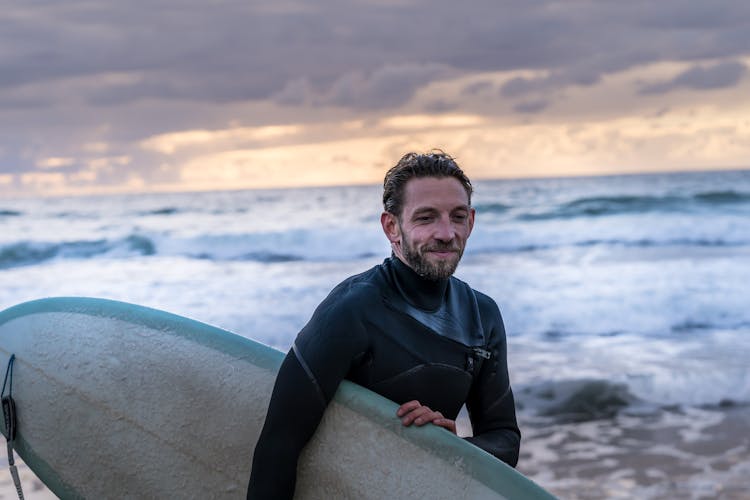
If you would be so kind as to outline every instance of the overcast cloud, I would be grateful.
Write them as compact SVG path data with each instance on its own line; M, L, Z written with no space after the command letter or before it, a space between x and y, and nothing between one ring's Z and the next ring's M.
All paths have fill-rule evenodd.
M747 68L743 63L737 62L724 62L707 67L698 65L680 73L666 82L661 82L648 85L641 89L641 94L663 94L679 88L686 88L696 90L709 90L730 87L737 85L747 72Z
M630 88L630 97L648 99L688 90L711 102L713 93L746 85L750 46L750 4L744 0L717 2L677 1L590 2L586 1L483 1L464 4L448 1L217 1L114 1L6 1L0 12L0 171L0 191L24 190L21 173L54 171L68 176L100 164L89 184L122 182L129 177L176 183L181 175L176 162L137 145L152 136L186 130L269 125L339 120L373 120L400 114L466 112L505 122L552 116L557 104L562 110L572 93L600 88L613 76L644 69ZM61 157L60 166L39 166L49 159ZM645 70L660 65L679 65L653 73ZM576 106L582 115L604 105L593 103L591 110Z

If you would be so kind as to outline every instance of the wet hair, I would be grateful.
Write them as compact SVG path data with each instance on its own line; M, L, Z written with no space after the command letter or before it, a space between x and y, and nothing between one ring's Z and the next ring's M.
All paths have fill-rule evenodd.
M411 152L404 155L385 175L383 187L383 205L386 212L400 217L403 209L405 185L412 178L434 177L441 178L452 177L457 179L465 189L470 205L473 188L469 179L457 164L454 158L440 150L434 150L423 154Z

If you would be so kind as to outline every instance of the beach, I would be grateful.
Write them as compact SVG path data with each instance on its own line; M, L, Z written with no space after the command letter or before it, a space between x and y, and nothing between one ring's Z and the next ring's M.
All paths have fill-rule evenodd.
M673 409L646 416L626 415L595 421L548 425L526 425L519 470L561 498L572 499L690 499L694 500L725 499L750 499L750 408L743 406L723 409Z
M46 500L58 498L44 484L28 467L19 457L15 460L24 494L24 498L31 500ZM0 474L0 500L7 500L17 499L18 497L14 483L10 472L8 468L8 459L6 454L0 461L0 466L3 470ZM6 440L0 435L0 440L4 449L6 449Z

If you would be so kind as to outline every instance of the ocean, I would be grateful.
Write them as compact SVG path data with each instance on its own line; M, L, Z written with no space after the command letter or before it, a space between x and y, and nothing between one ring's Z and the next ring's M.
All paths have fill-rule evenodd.
M552 179L483 180L475 182L476 225L456 275L495 299L502 311L508 335L510 372L524 438L519 469L562 498L750 498L750 170ZM380 186L341 187L0 200L0 310L27 300L53 296L92 296L126 301L161 309L210 323L286 351L317 305L337 283L382 261L391 252L378 222L382 208Z

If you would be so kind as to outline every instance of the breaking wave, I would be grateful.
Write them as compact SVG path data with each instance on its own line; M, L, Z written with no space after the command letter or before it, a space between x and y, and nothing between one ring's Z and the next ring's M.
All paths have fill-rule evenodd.
M157 235L132 234L124 238L54 242L23 241L0 245L0 269L32 265L55 259L126 258L137 256L177 256L196 259L222 261L254 261L266 263L275 263L306 260L315 261L350 260L370 257L384 252L386 245L376 232L371 239L359 232L343 230L292 230L281 232L217 235L204 235L186 238Z
M683 212L720 205L725 207L729 205L741 205L750 204L750 193L731 191L708 191L686 196L669 195L665 196L635 196L627 195L592 197L580 198L563 204L549 211L537 213L524 213L519 215L517 219L527 221L558 219L567 219L579 217L595 217L652 212Z
M62 242L58 243L38 242L18 242L0 247L0 269L37 264L54 258L85 259L108 254L117 254L130 256L137 255L152 255L156 252L154 244L149 238L138 235L131 235L125 238L116 241L100 240Z

